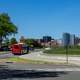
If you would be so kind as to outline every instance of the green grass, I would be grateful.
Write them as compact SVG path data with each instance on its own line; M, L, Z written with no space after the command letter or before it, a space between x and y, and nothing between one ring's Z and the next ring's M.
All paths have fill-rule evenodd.
M66 53L66 49L63 47L59 47L55 48L51 48L50 50L45 50L44 53L51 54L65 54ZM73 55L80 55L80 47L72 47L70 48L69 46L68 50L68 54Z
M17 57L10 57L12 58L7 58L8 62L9 61L21 62L27 61L27 60Z
M0 59L0 62L10 62L15 63L13 62L20 63L25 63L28 64L26 63L37 64L49 64L51 62L41 61L28 59L24 59L17 57L10 57L12 58Z
M65 62L60 62L56 61L52 62L44 61L40 60L42 61L38 60L34 60L28 59L24 59L17 57L14 57L10 58L4 59L4 61L11 62L23 63L28 64L26 63L35 64L51 64L60 65L58 64L62 65L60 64L65 65L74 65L72 64L68 64Z
M28 63L39 64L46 64L50 62L43 61L33 60L29 59L25 59L17 57L14 57L5 59L7 62L18 62L22 63L20 62L24 63Z
M11 62L24 63L28 64L26 63L34 64L67 64L64 62L52 62L44 61L40 60L42 61L38 60L34 60L28 59L24 59L17 57L14 57L10 58L4 59L4 61Z
M0 59L1 62L27 62L27 60L17 57L12 57L10 58Z

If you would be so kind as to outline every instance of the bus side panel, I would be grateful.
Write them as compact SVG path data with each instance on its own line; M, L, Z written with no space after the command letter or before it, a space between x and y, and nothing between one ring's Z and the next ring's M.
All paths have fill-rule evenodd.
M21 54L21 46L17 45L17 49L14 45L12 48L12 53L15 54Z

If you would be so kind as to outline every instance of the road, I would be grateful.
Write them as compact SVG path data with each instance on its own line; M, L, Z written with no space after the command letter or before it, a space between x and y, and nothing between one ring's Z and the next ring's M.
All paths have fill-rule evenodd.
M39 60L38 61L51 62L56 63L54 62L59 63L66 63L67 62L66 59L67 59L65 55L56 55L52 56L50 55L46 55L41 51L37 51L39 52L33 52L29 54L19 56L19 57L24 59L37 60L35 61ZM80 56L68 56L68 63L71 64L80 66Z
M70 79L75 80L80 80L80 66L68 65L62 65L58 64L60 65L56 64L57 65L51 64L32 64L26 63L28 64L16 63L0 63L0 80L72 80ZM33 52L32 54L24 55L23 55L19 57L30 58L38 59L40 58L46 60L46 59L50 59L48 56L48 58L45 56L46 57L42 56L39 55L43 55L39 52ZM0 58L2 59L10 57L13 57L14 55L10 53L8 54L4 54L2 55L1 53ZM55 59L56 58L51 58L51 60ZM59 57L58 61L60 59Z
M72 80L70 79L75 80L80 80L80 71L79 73L80 69L80 66L68 65L62 65L58 64L60 65L56 64L57 65L53 64L33 64L25 63L27 64L23 63L25 64L19 63L0 63L0 80ZM9 54L3 54L5 55L0 55L0 58L6 58L14 56L15 55Z
M15 56L16 55L14 55L11 53L7 53L3 54L5 53L1 54L0 52L0 59L3 59Z
M27 63L29 64L15 63L7 63L1 64L0 62L0 80L72 80L70 79L75 80L80 80L80 72L79 71L70 71L71 67L73 70L76 68L80 68L80 67L76 66L64 65L60 65L46 64L31 64Z

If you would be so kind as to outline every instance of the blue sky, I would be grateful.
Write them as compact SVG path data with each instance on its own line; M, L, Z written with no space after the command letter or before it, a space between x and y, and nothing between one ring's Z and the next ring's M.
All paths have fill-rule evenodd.
M80 0L0 0L0 13L3 12L5 12L9 14L11 18L11 19L16 26L18 26L18 32L19 32L16 36L17 40L18 38L19 40L20 36L25 36L27 38L40 38L45 35L49 35L55 38L60 38L62 37L62 33L65 32L69 32L73 34L75 34L79 36L80 34Z

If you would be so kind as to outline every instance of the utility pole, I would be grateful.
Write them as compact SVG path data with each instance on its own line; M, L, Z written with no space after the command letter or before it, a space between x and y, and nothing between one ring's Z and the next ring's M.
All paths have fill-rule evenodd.
M68 65L68 45L66 45L66 62Z

